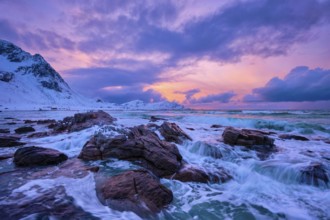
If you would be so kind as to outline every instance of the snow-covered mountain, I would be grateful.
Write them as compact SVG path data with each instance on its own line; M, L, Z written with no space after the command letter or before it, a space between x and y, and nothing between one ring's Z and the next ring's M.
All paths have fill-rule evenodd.
M85 105L89 102L86 98L74 92L56 71L46 62L42 56L38 54L32 55L13 44L4 40L0 40L0 105L14 108L15 109L33 109L32 106L57 106L66 107L78 105Z
M150 103L146 103L140 100L134 100L120 105L125 111L125 109L146 110L181 110L185 108L181 105L175 102L164 101L160 102Z
M93 109L102 108L116 110L179 110L185 108L174 102L170 102L166 101L153 103L144 103L143 101L137 100L119 105L113 103L101 102L87 98L73 91L63 79L40 54L32 55L13 44L4 40L0 40L0 108L17 109L27 110L38 109L62 108L67 109Z

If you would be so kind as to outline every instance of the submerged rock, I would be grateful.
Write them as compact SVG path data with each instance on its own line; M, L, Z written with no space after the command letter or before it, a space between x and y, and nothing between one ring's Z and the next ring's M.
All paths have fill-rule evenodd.
M52 128L54 132L74 132L82 130L91 127L95 125L105 125L113 123L116 119L111 116L107 113L101 110L100 110L96 112L78 113L76 114L72 117L67 117L62 120L51 124L47 127Z
M309 139L303 136L290 134L283 134L279 135L279 138L284 139L291 139L303 141L309 141Z
M170 204L173 199L172 191L168 189L160 183L158 179L152 175L148 171L142 170L136 170L132 171L127 171L118 175L105 180L97 190L100 201L111 208L122 211L132 211L141 216L142 217L146 217L150 214L156 213L169 204Z
M14 135L0 135L0 147L8 147L21 146L27 144L19 141L21 138L18 136Z
M30 132L34 132L35 130L33 127L29 126L25 126L15 129L15 133L20 134L28 133Z
M10 130L8 129L0 129L0 133L10 133Z
M25 166L42 165L46 165L57 164L64 161L68 159L68 157L63 153L59 151L53 149L31 146L33 147L27 147L21 148L16 151L14 155L14 163L18 166Z
M192 141L192 138L181 129L177 124L168 122L164 122L161 126L159 130L162 135L165 139L166 141L173 142L180 144L183 143L184 140L188 140L187 139Z
M300 182L310 185L319 186L323 184L324 185L325 183L325 185L329 183L329 179L325 168L323 164L314 162L310 164L310 165L305 167L300 170L301 174L301 177Z
M93 220L100 219L95 217L91 214L83 210L82 208L75 204L73 197L67 195L66 191L64 186L58 186L48 189L44 189L38 185L34 185L32 189L34 193L33 196L27 196L22 193L18 194L16 193L6 196L6 203L1 205L1 210L0 215L1 219L86 219Z
M207 172L199 168L197 168L188 164L183 164L185 165L182 165L181 169L171 176L167 178L178 180L184 182L194 182L205 183L212 182L210 183L221 182L226 182L231 179L232 179L231 175L225 170L220 168L217 172L213 173Z
M164 141L160 140L156 133L153 132L143 125L131 128L131 129L127 136L121 135L111 138L107 138L102 135L97 135L91 138L84 146L79 156L79 158L86 160L98 160L112 157L125 160L133 161L150 170L156 175L160 177L173 174L180 168L182 157L175 145Z

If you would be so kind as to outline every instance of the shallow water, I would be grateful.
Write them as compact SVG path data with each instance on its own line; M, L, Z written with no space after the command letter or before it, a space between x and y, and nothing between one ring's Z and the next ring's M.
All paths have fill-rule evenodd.
M228 170L233 177L229 182L212 184L184 183L173 180L162 179L161 182L173 191L174 201L156 217L160 219L330 219L330 186L326 184L315 186L301 183L299 170L313 162L323 163L330 179L330 145L323 141L330 138L330 112L324 111L177 111L134 111L130 112L116 111L108 112L118 119L114 125L116 129L96 126L79 132L29 140L32 144L57 149L65 153L70 157L77 156L85 142L96 132L105 132L110 135L115 135L117 129L148 123L151 115L162 117L176 123L193 138L193 141L188 141L178 146L183 158L191 164L201 167L209 171L215 171L222 167ZM23 197L15 201L1 200L0 207L6 202L21 202L43 191L58 186L63 186L67 194L73 198L73 203L100 219L139 219L133 212L118 212L102 205L96 197L94 176L90 174L82 178L76 179L64 177L46 179L31 180L13 187L12 194L22 193ZM244 128L260 129L279 133L289 133L302 135L312 140L309 141L283 140L279 139L277 134L272 135L279 150L265 160L261 160L254 151L248 151L244 148L238 146L232 147L221 142L221 137L224 127L214 129L210 127L214 124ZM12 133L15 128L22 126L22 120L51 119L61 119L66 116L74 115L75 111L5 111L0 113L0 128L10 128ZM139 167L129 162L110 159L109 160L92 162L92 165L97 165L109 176L115 175L123 171ZM0 162L0 173L13 169L10 160ZM13 152L15 148L10 149L0 148L0 155L4 153ZM36 126L36 130L46 129L41 125ZM12 121L18 124L7 125ZM38 193L35 186L41 187ZM31 220L37 216L30 215ZM16 119L4 119L10 117Z

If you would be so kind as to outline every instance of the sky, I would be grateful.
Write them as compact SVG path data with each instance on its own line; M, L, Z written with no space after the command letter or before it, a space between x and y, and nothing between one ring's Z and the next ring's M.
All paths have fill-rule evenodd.
M55 68L74 90L88 97L99 98L105 101L120 103L138 99L148 102L167 101L176 101L190 108L209 109L330 109L330 0L225 0L221 1L207 0L166 1L97 0L0 0L0 38L12 42L32 54L39 53Z

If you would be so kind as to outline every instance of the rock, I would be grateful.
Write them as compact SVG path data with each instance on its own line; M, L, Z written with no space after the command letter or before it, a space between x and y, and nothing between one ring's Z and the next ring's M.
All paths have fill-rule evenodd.
M26 124L30 124L35 123L38 121L32 120L24 120L25 125Z
M278 136L280 137L278 138L285 139L291 139L303 141L309 141L309 139L303 136L296 135L290 134L282 134Z
M25 126L15 129L15 133L20 134L28 133L30 132L34 132L35 130L33 127L29 126Z
M187 127L185 128L192 131L196 130L194 128Z
M261 145L274 146L274 139L267 136L263 132L255 130L241 129L243 130L236 129L232 127L227 127L224 131L222 135L224 142L225 143L231 145L240 145L248 147L251 147L255 145Z
M151 122L155 122L161 120L165 120L163 121L167 120L167 119L155 116L151 116L150 119Z
M168 178L178 180L184 182L194 182L205 183L212 182L210 183L221 182L226 182L232 178L228 173L226 170L222 169L213 174L205 171L201 169L187 164L183 164L180 170L171 176L166 177Z
M8 129L0 129L0 133L10 133L10 130Z
M223 126L222 125L214 124L210 126L212 127L210 128L222 128Z
M13 135L0 135L0 147L8 147L21 146L26 144L24 143L19 141L21 138L19 136Z
M51 135L47 132L37 132L33 133L27 136L29 138L38 138L45 137Z
M314 162L313 161L310 165L305 167L300 170L301 174L300 182L310 185L318 186L326 184L326 186L329 182L329 179L325 168L323 164Z
M31 146L33 147L27 147L21 148L16 151L14 155L14 163L18 166L24 166L43 165L48 165L57 164L64 161L68 159L68 158L65 154L53 149Z
M12 193L5 197L7 203L1 204L1 214L0 212L1 219L82 219L95 220L100 219L95 217L90 213L85 211L74 202L74 198L68 195L64 186L56 186L52 188L45 189L35 184L32 189L34 193L33 196L28 196L23 193Z
M0 160L3 160L8 159L13 157L13 154L3 154L1 155L0 156Z
M222 135L224 142L225 143L231 145L239 145L247 147L248 149L257 151L257 155L260 159L264 160L265 159L272 153L277 151L277 150L274 144L274 139L267 136L268 132L258 131L259 130L241 129L243 130L236 129L232 127L227 127L224 131Z
M145 218L154 213L158 212L172 202L173 198L172 192L160 183L158 179L145 170L135 170L133 171L127 171L116 176L111 177L102 183L99 189L97 189L99 198L101 202L105 205L109 206L110 208L122 211L132 211L134 212L143 218Z
M46 119L44 120L37 120L37 124L47 124L56 123L56 120L52 119Z
M180 168L182 157L175 145L164 141L160 140L156 133L153 132L143 125L131 128L131 129L127 136L121 135L111 138L107 138L102 135L97 135L91 138L84 146L79 156L82 160L96 160L114 157L115 158L132 161L152 171L156 175L160 177L170 175L176 172Z
M74 132L82 130L91 127L95 125L105 125L113 123L116 119L112 117L107 113L101 110L100 110L96 112L78 113L76 114L72 117L67 117L62 120L55 123L50 124L48 127L53 129L55 133L56 132L63 132L67 131L70 132Z
M187 139L192 141L192 138L183 131L177 124L168 122L164 122L161 126L159 130L162 135L165 139L166 141L173 142L180 144L184 143L182 142Z

